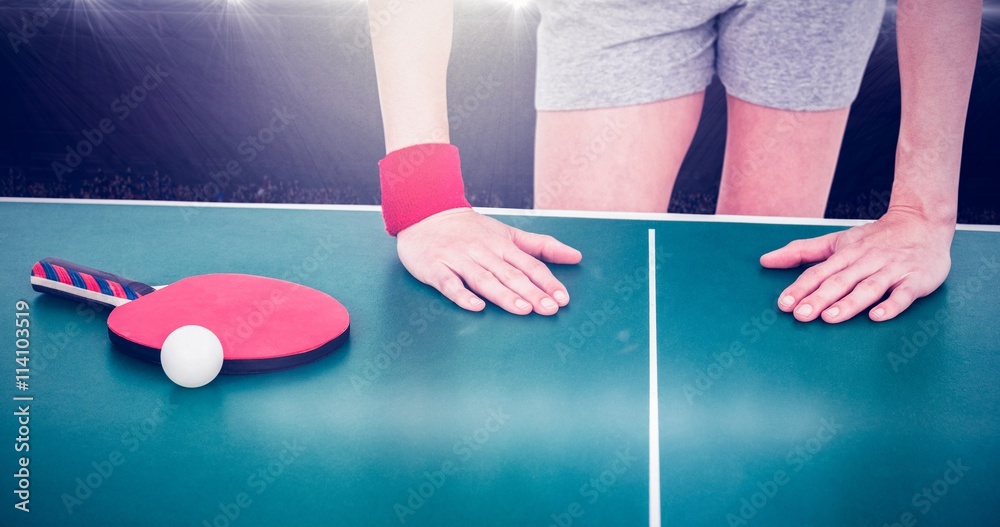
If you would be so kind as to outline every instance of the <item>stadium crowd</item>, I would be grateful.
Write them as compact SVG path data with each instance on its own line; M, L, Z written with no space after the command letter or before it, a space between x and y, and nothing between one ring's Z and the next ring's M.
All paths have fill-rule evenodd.
M361 190L350 186L320 187L303 185L297 180L278 179L265 176L258 181L229 182L223 185L212 183L194 184L175 182L170 175L155 168L147 173L140 173L128 167L120 171L96 170L80 177L66 178L60 181L40 181L29 179L21 168L5 167L0 176L0 196L12 197L91 199L198 201L257 203L350 204L378 204L380 199L377 191ZM852 200L835 202L827 207L826 218L855 219L875 219L885 212L889 198L889 191L874 191L856 196ZM715 211L716 193L693 193L676 190L671 200L670 213L711 214ZM469 187L469 201L475 206L490 207L531 208L531 195L501 195L494 191ZM974 207L960 207L959 223L1000 224L1000 214L996 208Z

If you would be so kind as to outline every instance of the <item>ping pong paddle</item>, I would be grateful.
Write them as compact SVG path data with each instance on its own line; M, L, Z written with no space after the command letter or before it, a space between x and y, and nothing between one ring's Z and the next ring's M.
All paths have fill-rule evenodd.
M33 266L30 279L33 290L111 308L107 323L110 340L118 349L136 358L158 364L162 345L168 335L180 326L197 325L211 330L222 341L224 358L221 373L235 374L267 372L290 368L314 361L331 353L347 340L350 327L349 315L345 307L333 297L309 287L278 279L242 274L210 274L187 277L166 286L153 287L144 283L54 258L44 258Z

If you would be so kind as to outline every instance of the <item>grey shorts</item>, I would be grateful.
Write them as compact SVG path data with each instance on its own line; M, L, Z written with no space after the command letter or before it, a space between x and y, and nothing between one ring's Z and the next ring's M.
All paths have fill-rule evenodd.
M538 30L538 55L536 103L537 110L571 110L633 105L663 100L703 91L717 73L729 94L758 105L789 110L826 110L849 106L856 95L884 15L885 0L539 0L541 20Z

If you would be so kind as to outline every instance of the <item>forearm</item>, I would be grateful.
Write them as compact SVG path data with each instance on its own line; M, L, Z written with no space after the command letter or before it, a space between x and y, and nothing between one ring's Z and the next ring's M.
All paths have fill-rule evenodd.
M451 0L368 0L378 87L387 153L408 146L424 143L450 143L446 97L446 79L452 41L453 5Z
M982 0L899 0L897 23L897 38L901 87L901 121L896 156L896 167L890 209L904 208L919 213L931 221L954 223L957 213L958 183L965 123L978 45L982 11Z

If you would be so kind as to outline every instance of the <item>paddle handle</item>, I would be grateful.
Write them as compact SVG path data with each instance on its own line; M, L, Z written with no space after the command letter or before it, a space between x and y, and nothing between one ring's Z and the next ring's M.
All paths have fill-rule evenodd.
M66 261L49 257L36 262L32 268L30 281L34 290L79 301L113 308L150 293L155 290L152 286L110 273L90 268Z

